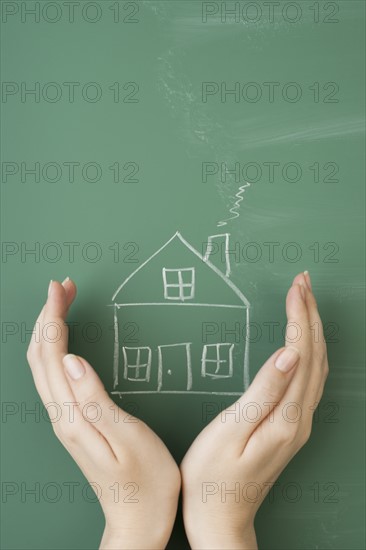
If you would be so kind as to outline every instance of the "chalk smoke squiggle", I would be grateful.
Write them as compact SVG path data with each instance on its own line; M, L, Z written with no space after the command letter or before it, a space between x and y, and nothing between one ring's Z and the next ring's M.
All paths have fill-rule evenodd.
M239 190L235 196L237 199L234 204L234 206L228 211L233 215L230 217L225 219L218 222L217 225L219 227L226 225L227 225L227 222L240 216L238 210L243 199L243 196L242 196L245 191L250 185L250 183L246 182L246 184L242 186L239 187Z

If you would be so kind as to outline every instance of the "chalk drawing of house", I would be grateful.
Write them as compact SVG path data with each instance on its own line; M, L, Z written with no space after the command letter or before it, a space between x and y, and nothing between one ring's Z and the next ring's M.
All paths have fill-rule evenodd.
M113 294L111 306L114 310L114 337L113 394L148 393L167 393L240 395L249 386L249 301L230 279L229 233L210 236L201 248L206 251L201 255L178 231L171 238L126 278ZM221 240L221 267L216 266L219 262L218 244Z

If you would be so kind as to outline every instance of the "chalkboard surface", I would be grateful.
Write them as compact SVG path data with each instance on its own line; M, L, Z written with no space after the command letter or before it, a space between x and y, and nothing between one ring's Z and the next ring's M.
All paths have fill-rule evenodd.
M2 2L2 252L3 281L2 300L2 425L3 481L13 483L14 493L3 496L3 549L97 548L103 528L102 514L77 466L55 438L33 384L25 355L32 326L44 301L49 280L71 276L78 286L78 297L70 313L70 350L88 358L117 402L147 422L162 437L178 462L201 429L243 391L270 353L282 345L285 322L284 297L295 274L309 269L325 328L331 372L315 418L312 438L285 470L259 512L256 524L259 546L264 549L364 549L364 179L363 159L364 145L364 5L362 1L311 2L83 1L71 4L45 1ZM188 548L181 521L178 517L170 548ZM217 344L224 355L223 378L215 378ZM133 369L138 354L141 367Z

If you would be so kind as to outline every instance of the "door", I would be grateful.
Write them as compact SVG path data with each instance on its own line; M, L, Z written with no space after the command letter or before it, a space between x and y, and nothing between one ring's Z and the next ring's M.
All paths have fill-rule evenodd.
M158 345L158 391L182 392L191 390L192 384L191 355L190 349L191 343L179 343L175 344Z

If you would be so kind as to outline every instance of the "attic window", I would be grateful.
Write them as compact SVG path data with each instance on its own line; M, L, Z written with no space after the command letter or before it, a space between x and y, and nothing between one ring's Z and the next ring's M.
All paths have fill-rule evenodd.
M166 269L164 267L162 271L164 286L164 298L168 300L183 301L191 299L194 297L195 281L195 273L194 268Z
M122 349L124 358L124 379L132 381L144 381L148 382L150 378L151 358L151 348L147 347L125 347L124 345Z
M233 377L233 361L232 352L235 344L230 343L218 343L216 344L208 344L204 346L202 356L202 366L201 373L203 377L210 377L216 379Z

